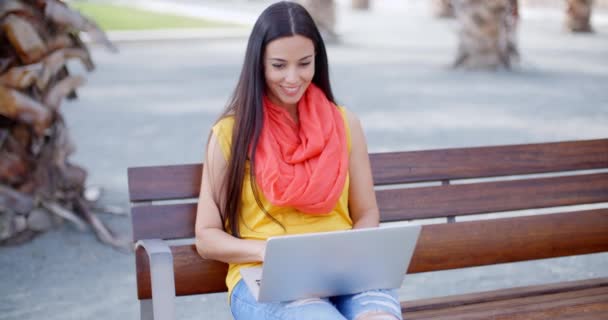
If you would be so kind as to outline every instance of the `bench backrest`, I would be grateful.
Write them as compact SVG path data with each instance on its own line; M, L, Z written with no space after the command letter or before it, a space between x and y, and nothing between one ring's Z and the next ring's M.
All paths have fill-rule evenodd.
M567 212L473 221L454 222L454 217L527 209L533 209L608 202L608 139L549 143L370 154L378 202L382 222L435 218L447 218L448 223L430 224L423 227L408 273L423 272L608 251L608 209L581 210L573 209ZM129 168L128 173L134 242L141 239L176 239L193 237L197 198L200 186L202 164ZM176 295L184 295L225 291L226 263L201 259L193 245L173 245ZM138 299L151 298L149 267L146 254L140 249L136 253ZM176 203L172 200L186 200L186 203Z

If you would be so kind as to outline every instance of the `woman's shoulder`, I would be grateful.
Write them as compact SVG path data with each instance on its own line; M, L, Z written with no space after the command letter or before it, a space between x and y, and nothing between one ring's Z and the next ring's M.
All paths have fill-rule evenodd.
M217 136L220 137L220 136L227 137L231 136L235 121L235 119L233 115L225 115L216 121L212 128L213 133Z
M360 125L360 121L357 115L346 107L340 105L336 105L341 112L344 118L348 125L349 130L353 128L353 126L355 127L359 127Z
M235 120L234 115L225 115L218 119L213 126L214 130L216 128L221 128L221 129L230 127L231 129L234 125Z
M221 148L225 158L227 159L229 158L230 148L232 140L232 131L234 126L235 120L233 115L227 115L222 117L216 121L212 128L212 132L215 137Z
M341 113L344 121L346 132L348 150L350 151L352 147L353 141L353 136L352 132L353 128L356 130L360 127L359 120L355 114L347 108L338 104L337 106ZM357 142L359 141L355 141L355 143Z

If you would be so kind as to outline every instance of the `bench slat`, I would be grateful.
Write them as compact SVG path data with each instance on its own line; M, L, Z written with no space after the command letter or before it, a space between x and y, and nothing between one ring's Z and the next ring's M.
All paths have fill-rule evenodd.
M406 319L417 320L430 319L459 320L488 319L553 319L557 316L561 315L582 314L586 312L608 311L608 287L594 288L564 292L552 294L502 300L476 304L433 310L405 313Z
M200 257L195 249L194 245L172 246L171 249L174 260L174 276L176 296L220 292L227 291L225 280L228 269L228 265L224 263L212 260L205 260ZM139 299L151 299L151 293L150 270L149 260L143 248L139 247L135 252L136 260L136 273L138 296Z
M133 230L132 234L134 242L144 239L168 239L191 238L195 236L194 231L196 217L197 203L188 203L186 204L150 205L143 205L131 208L132 226Z
M608 251L608 209L593 210L532 216L441 224L425 226L419 238L420 246L416 248L415 254L407 273L453 269L476 266L565 256Z
M608 202L608 173L598 174L506 181L418 188L376 191L382 222L402 220L466 215L491 212L604 202ZM196 203L173 205L143 205L132 208L133 232L134 240L153 238L169 239L194 237L194 226L196 211Z
M607 304L603 304L599 307L593 306L590 308L586 308L583 312L585 313L575 314L560 315L556 315L551 319L560 320L589 320L608 319L608 306L605 305Z
M608 251L608 209L593 210L521 217L431 225L424 225L408 273L415 273L494 264ZM176 290L176 296L226 291L224 281L228 265L216 261L202 260L193 245L173 247ZM137 259L137 278L139 299L151 298L149 267L144 251L139 249L136 253Z
M553 294L602 287L608 287L608 278L596 278L590 279L564 282L540 285L536 285L496 290L451 296L425 299L421 299L401 302L401 306L404 313L411 313L428 310L436 310L483 303L501 300L524 298L534 296Z
M441 186L385 190L377 190L377 200L383 221L396 221L401 220L465 215L525 209L543 208L559 206L608 202L608 173L530 179Z
M202 172L202 164L188 164L186 165L177 165L128 168L128 181L130 202L143 201L168 200L177 199L183 199L197 197L199 192Z
M375 185L474 178L579 170L608 168L608 139L599 139L550 143L514 145L487 147L444 149L421 151L370 154ZM128 168L129 192L131 201L145 201L179 199L198 197L202 164L182 165Z
M575 314L561 315L550 319L554 320L595 320L608 319L608 311L606 308L606 304L602 304L602 308L590 308L585 309L583 314ZM596 311L595 309L600 309Z
M375 185L474 178L489 177L593 169L608 168L608 139L598 139L549 143L512 145L470 148L443 149L420 151L370 154Z

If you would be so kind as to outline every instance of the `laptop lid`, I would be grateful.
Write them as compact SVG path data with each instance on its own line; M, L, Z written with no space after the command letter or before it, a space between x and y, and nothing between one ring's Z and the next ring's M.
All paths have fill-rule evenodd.
M334 296L361 292L366 290L396 288L400 286L414 251L421 228L420 226L384 226L386 227L274 237L268 239L257 300L261 302L287 301L305 298ZM255 282L250 279L247 283L250 288Z

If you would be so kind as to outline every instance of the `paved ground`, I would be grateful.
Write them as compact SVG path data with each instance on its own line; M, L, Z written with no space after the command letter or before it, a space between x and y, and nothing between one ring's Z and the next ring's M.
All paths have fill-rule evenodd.
M608 137L608 24L597 24L598 34L577 36L562 33L560 20L525 17L521 27L522 65L514 71L490 73L453 71L446 68L453 57L456 41L452 23L434 20L427 15L418 1L365 13L341 12L342 44L329 46L332 79L338 100L359 114L367 134L371 151L379 151L537 142ZM224 105L237 79L245 45L244 38L219 41L173 41L119 44L121 54L113 55L98 49L92 50L99 69L88 77L89 82L80 92L80 100L62 105L78 150L72 159L90 169L90 181L107 189L102 202L127 207L126 170L127 166L197 162L202 160L204 142L211 124ZM138 317L133 257L99 244L91 234L78 232L69 224L21 246L0 248L0 319L134 319ZM595 255L407 276L400 293L403 298L417 298L505 287L608 275L608 254ZM178 319L230 319L224 294L178 298ZM130 236L130 222L127 217L103 217L120 234ZM75 73L83 70L74 64Z

